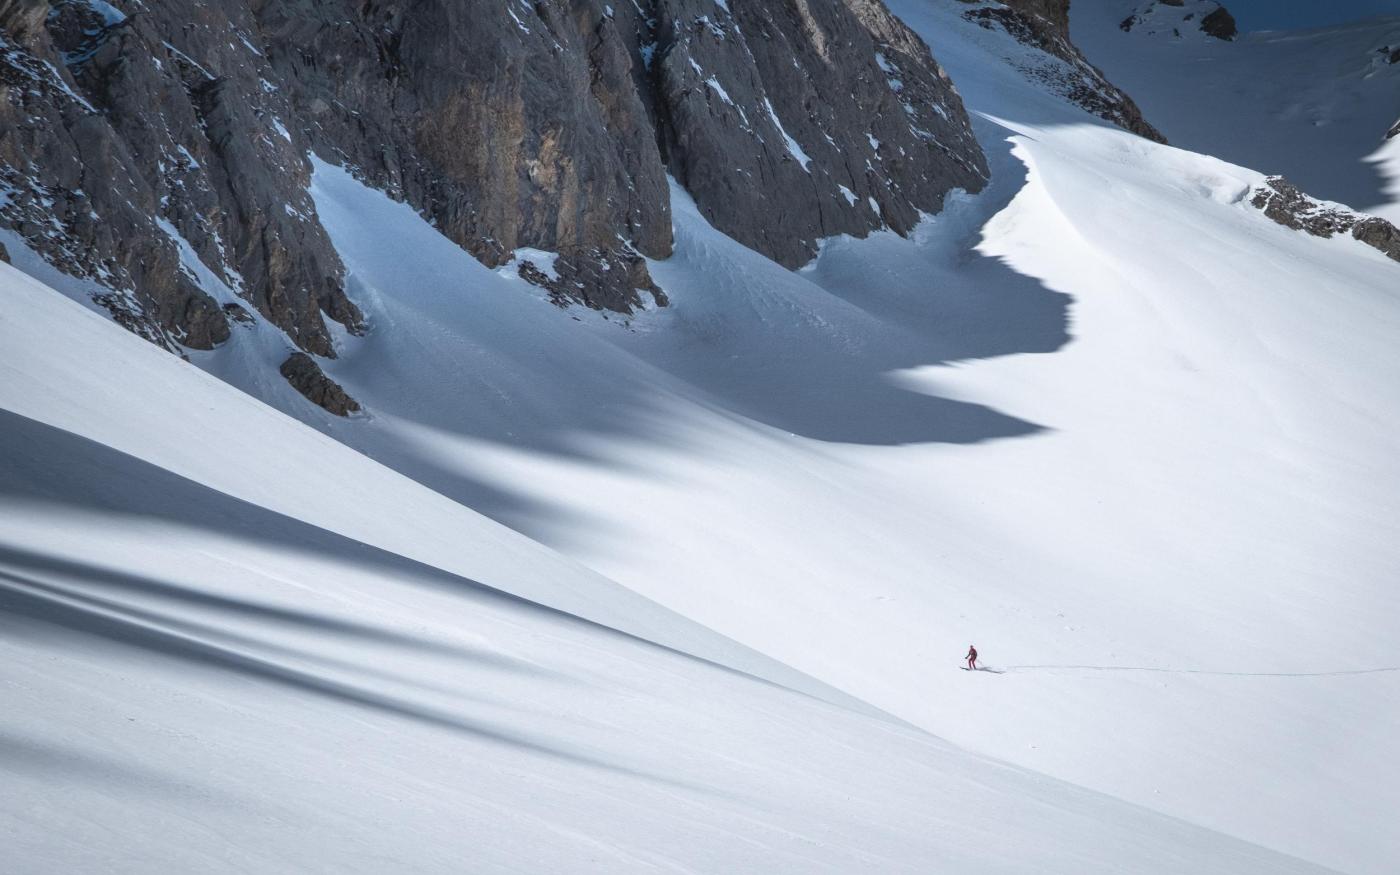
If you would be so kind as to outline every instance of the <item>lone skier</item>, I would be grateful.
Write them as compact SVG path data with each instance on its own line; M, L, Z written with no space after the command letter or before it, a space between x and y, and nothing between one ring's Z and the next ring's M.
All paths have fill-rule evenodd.
M975 646L970 645L966 658L969 670L977 670L977 666L976 663L978 655Z

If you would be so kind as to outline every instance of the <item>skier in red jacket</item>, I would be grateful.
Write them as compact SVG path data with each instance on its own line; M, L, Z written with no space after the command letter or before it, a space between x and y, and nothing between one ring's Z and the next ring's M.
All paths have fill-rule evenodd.
M977 668L976 662L978 654L975 646L970 645L966 658L969 670L976 670Z

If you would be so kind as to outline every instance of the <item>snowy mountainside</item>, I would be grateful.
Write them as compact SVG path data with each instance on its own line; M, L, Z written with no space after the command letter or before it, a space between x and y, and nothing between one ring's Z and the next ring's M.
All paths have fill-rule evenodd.
M1214 39L1181 21L1214 5L1204 0L1188 0L1181 6L1126 0L1076 0L1069 20L1073 38L1090 59L1133 96L1172 143L1264 172L1283 175L1311 195L1400 222L1400 145L1386 135L1400 115L1400 19L1400 7L1390 15L1305 30L1244 31L1231 42ZM1255 1L1231 3L1247 23ZM1124 17L1138 13L1139 21L1129 30L1123 28Z
M1275 225L1247 204L1262 174L1113 133L993 60L1018 47L935 6L896 6L954 71L968 105L1000 120L978 127L993 160L993 190L956 203L907 244L894 237L830 241L811 270L788 272L721 237L678 197L675 256L651 267L675 292L670 309L617 323L540 310L510 279L473 266L406 213L327 166L316 173L316 204L380 333L350 342L329 371L369 407L368 422L326 425L371 455L558 548L685 615L914 723L976 749L1348 871L1376 871L1395 849L1379 818L1395 807L1395 760L1384 741L1395 728L1393 650L1388 570L1400 562L1384 506L1398 475L1387 448L1396 408L1394 264L1354 241L1314 239ZM949 664L969 639L1012 667L999 687L969 686ZM1252 739L1246 749L1201 747L1223 733ZM1345 813L1331 803L1338 795L1359 801Z
M324 157L306 156L305 195L361 319L355 333L331 320L320 368L362 406L345 418L311 404L277 372L295 346L282 326L255 307L211 350L184 348L192 368L92 316L92 283L59 273L12 232L2 237L15 263L58 293L0 269L0 405L6 413L3 509L7 688L25 701L0 724L26 804L0 805L0 830L21 838L25 862L89 866L131 806L179 832L132 835L133 869L175 853L189 868L277 868L222 837L231 821L275 857L345 868L356 860L429 869L649 871L1305 871L1388 872L1400 851L1390 820L1400 805L1400 645L1394 436L1400 428L1400 266L1347 235L1321 239L1274 223L1250 202L1278 168L1309 189L1293 165L1345 182L1361 105L1291 75L1248 79L1261 130L1288 136L1290 93L1349 120L1312 140L1347 160L1310 157L1277 139L1259 161L1229 151L1239 95L1189 107L1171 92L1179 44L1145 48L1141 82L1080 28L1102 20L1118 45L1153 46L1151 28L1121 29L1118 5L1076 0L1074 40L1175 144L1166 147L1106 125L1071 92L1027 71L1076 64L965 14L996 4L895 0L889 8L932 49L967 108L991 177L980 193L953 192L912 230L824 238L813 261L792 271L726 233L683 178L666 180L670 254L645 262L670 305L627 312L559 307L520 271L564 279L566 254L523 247L492 269L420 212ZM1290 40L1304 58L1349 59L1378 33L1346 28L1181 44L1206 59L1276 71ZM171 235L180 273L222 305L242 292ZM764 112L760 99L705 91L722 121ZM153 768L149 728L174 744L167 764ZM990 671L959 671L967 644L976 643ZM1380 96L1389 66L1356 87Z
M1147 871L1167 860L1203 872L1319 872L1314 866L1097 794L977 757L888 718L793 691L790 671L767 683L735 670L753 656L660 611L645 619L651 636L681 629L685 647L710 650L714 663L507 593L513 578L554 586L546 600L583 599L594 614L637 614L636 597L443 500L178 361L8 267L0 265L0 338L8 354L0 364L0 672L7 705L0 717L0 826L8 871L381 871L386 867L427 871L928 871ZM368 530L403 553L345 534L356 518L376 521ZM451 545L433 543L444 517L456 523ZM206 450L197 460L184 448L192 438ZM407 526L424 526L417 541L400 537ZM413 560L421 548L438 564Z

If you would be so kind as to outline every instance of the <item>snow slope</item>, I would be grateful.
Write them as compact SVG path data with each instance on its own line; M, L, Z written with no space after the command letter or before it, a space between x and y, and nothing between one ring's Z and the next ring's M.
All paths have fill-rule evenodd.
M960 19L961 4L898 0L890 5L927 39L974 111L994 170L992 187L928 220L912 239L832 240L805 271L787 272L717 233L678 195L675 257L651 267L675 306L625 320L552 307L532 288L452 247L410 210L319 164L313 193L372 329L325 366L369 411L345 422L310 406L275 376L287 344L264 324L194 363L437 492L421 490L14 278L3 301L0 406L97 444L66 445L59 434L3 430L30 481L2 516L10 544L36 542L64 561L100 542L90 562L177 582L215 556L214 601L124 586L122 612L258 656L255 668L219 669L158 637L165 659L135 658L125 632L64 612L50 641L29 636L3 664L32 702L69 689L72 709L7 727L42 764L48 734L86 758L81 779L148 766L146 735L114 718L113 701L134 701L167 738L198 737L171 752L170 772L95 786L73 817L92 847L136 786L162 828L179 808L156 796L171 774L206 791L244 787L271 744L279 815L235 801L231 816L275 853L328 853L329 869L363 851L440 868L633 869L674 864L700 871L1284 871L1300 864L1234 840L1349 872L1387 872L1400 849L1390 822L1400 806L1400 638L1394 437L1400 422L1400 267L1351 239L1319 240L1274 225L1243 202L1264 171L1146 142L1100 124L1022 77L1023 47ZM184 478L188 512L131 512L94 477L59 477L95 452L103 469L126 470L103 446ZM576 613L777 682L768 686L572 621ZM270 535L286 524L369 545L364 563ZM443 572L564 610L552 614L475 589L466 601L417 582ZM184 848L227 850L213 817L179 822ZM1010 766L993 765L882 719L855 699ZM463 669L458 650L483 644L539 668L497 658ZM573 563L463 511L464 504L568 555ZM80 497L42 517L28 493L43 492ZM968 642L1000 673L956 670ZM12 624L20 631L54 619L47 603ZM53 799L35 765L23 799ZM312 740L259 730L297 719ZM1110 67L1154 123L1171 124ZM157 542L176 517L198 521ZM113 599L111 583L75 593Z
M1244 32L1232 43L1209 38L1184 17L1194 14L1196 22L1213 4L1190 0L1180 8L1159 4L1126 34L1118 26L1127 16L1149 5L1143 0L1076 0L1071 11L1071 35L1091 62L1134 97L1147 117L1174 145L1219 157L1266 173L1284 175L1311 194L1400 221L1400 145L1383 137L1400 116L1400 64L1391 64L1382 49L1400 47L1400 3L1390 6L1389 15L1312 29ZM1272 0L1245 0L1227 4L1246 28L1256 5L1265 18Z
M675 306L619 324L588 312L554 312L520 281L488 271L440 240L406 208L364 190L334 167L317 170L316 199L374 327L366 340L349 339L329 371L371 409L368 421L324 426L376 458L557 548L654 600L844 691L958 743L1268 846L1351 871L1381 871L1400 853L1386 813L1398 809L1396 596L1390 583L1400 552L1389 512L1400 476L1389 444L1398 422L1396 266L1351 240L1317 241L1273 225L1241 201L1260 173L1128 137L1047 96L1003 60L1024 49L961 20L945 5L895 4L932 44L971 107L989 116L979 131L997 166L993 189L929 221L913 244L890 237L831 242L810 270L788 273L715 233L679 198L676 257L652 267ZM1006 675L967 677L955 664L971 641ZM315 422L325 418L293 398L288 408Z
M372 463L161 352L4 265L0 269L0 675L6 706L0 713L0 832L8 872L601 871L1097 871L1310 872L1314 867L1134 806L966 753L890 719L850 710L508 594L492 583L525 580L633 614L635 597ZM311 521L338 522L373 515L385 543L413 523L426 530L396 545L440 549L434 566ZM741 663L753 657L709 635L711 649ZM436 521L457 526L455 545L434 544ZM648 627L665 634L664 612L653 612ZM477 566L481 581L447 570Z

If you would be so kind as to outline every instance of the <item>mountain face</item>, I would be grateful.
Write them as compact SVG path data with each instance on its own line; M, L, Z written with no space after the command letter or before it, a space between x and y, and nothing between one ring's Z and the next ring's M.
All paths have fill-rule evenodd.
M208 349L230 338L229 325L255 308L307 353L335 357L329 321L354 334L365 329L362 313L345 292L345 271L308 197L311 151L416 208L445 235L491 267L512 263L520 247L559 253L551 266L520 260L521 275L548 288L554 300L621 312L665 300L642 256L664 258L672 249L668 173L682 183L714 226L790 268L807 262L823 237L889 228L904 234L953 189L979 190L988 172L959 96L922 41L875 0L795 0L779 4L715 0L480 2L361 0L161 0L0 0L0 179L6 190L0 220L54 266L104 287L98 299L123 325L168 348ZM218 300L196 281L184 248L238 294L238 300Z

